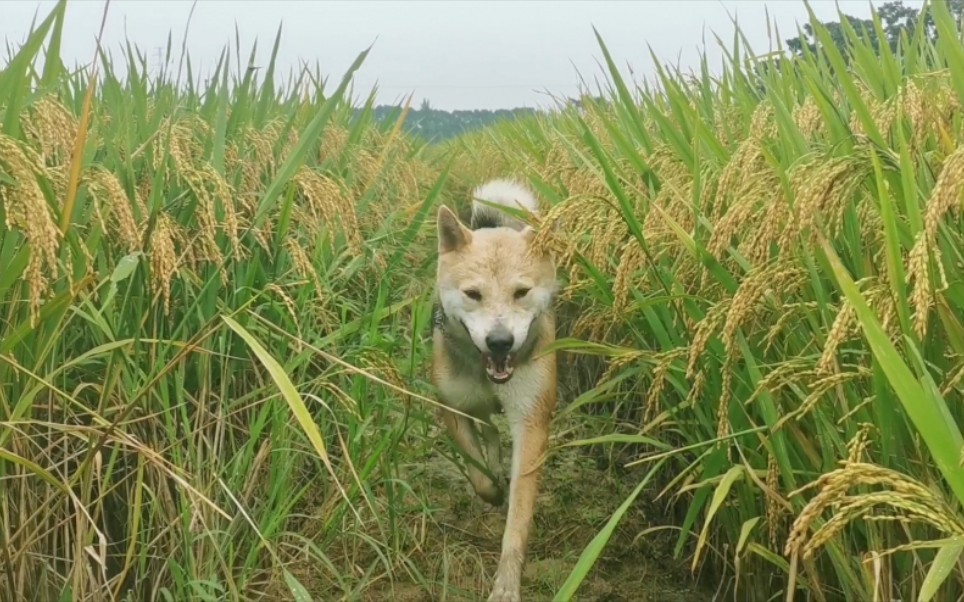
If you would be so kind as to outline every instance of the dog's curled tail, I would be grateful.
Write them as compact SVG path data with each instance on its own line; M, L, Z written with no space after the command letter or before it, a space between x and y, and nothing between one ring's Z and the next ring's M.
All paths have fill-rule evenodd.
M473 197L471 223L471 229L499 227L507 227L519 230L525 227L525 223L506 212L486 204L487 203L515 210L521 210L538 216L538 203L533 193L523 185L515 181L504 179L494 179L474 189Z

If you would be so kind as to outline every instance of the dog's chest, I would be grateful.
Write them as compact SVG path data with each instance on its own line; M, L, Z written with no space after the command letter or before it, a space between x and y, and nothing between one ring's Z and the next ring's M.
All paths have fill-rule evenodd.
M539 399L544 395L545 383L544 371L536 365L528 364L519 367L511 380L505 384L494 386L494 392L501 406L510 422L523 417L530 416Z
M489 383L467 375L460 375L453 377L447 378L438 383L440 393L446 404L455 409L468 414L480 417L489 415L500 410L499 401Z
M462 412L479 417L487 416L504 410L507 417L512 420L530 415L544 392L545 384L542 372L534 366L523 366L516 370L515 376L507 383L500 385L492 385L487 379L463 375L442 380L439 384L440 393L446 404Z

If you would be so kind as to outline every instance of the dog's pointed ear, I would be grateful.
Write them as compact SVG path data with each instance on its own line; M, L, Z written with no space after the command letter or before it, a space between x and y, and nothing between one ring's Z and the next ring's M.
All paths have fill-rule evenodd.
M468 245L471 241L472 234L470 230L463 225L455 214L447 207L443 205L439 209L437 218L438 228L439 252L444 253L461 249Z

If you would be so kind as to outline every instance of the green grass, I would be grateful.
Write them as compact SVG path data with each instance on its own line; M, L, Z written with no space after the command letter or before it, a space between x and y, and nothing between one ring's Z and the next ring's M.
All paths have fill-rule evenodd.
M781 61L756 55L737 31L719 76L705 63L694 77L664 68L645 86L624 80L599 37L608 72L603 99L475 133L429 148L372 119L370 95L356 116L347 93L365 50L333 90L311 69L292 74L285 87L244 68L242 48L226 48L214 75L200 85L187 55L168 50L178 69L150 75L141 51L129 45L120 70L106 53L91 68L70 72L58 59L65 7L61 2L11 54L0 74L0 482L0 597L35 600L336 599L477 598L486 588L497 557L501 520L470 497L450 446L438 436L426 373L435 245L432 218L440 202L464 209L468 191L486 177L515 174L537 189L559 231L540 241L556 249L567 290L559 306L565 381L525 587L532 598L693 599L685 573L737 599L955 599L964 589L960 397L964 360L961 229L964 50L946 7L934 5L940 39L910 33L897 51L877 58L859 32L847 31L849 47Z
M386 183L406 177L405 187L395 187L397 208L433 204L439 170L389 127L376 127L364 118L353 121L344 96L351 71L336 90L324 90L310 71L299 74L298 85L284 91L229 72L229 52L206 90L178 87L167 73L151 78L141 57L131 48L129 80L121 80L105 58L95 80L89 70L70 74L55 60L47 60L43 78L33 71L44 40L56 49L63 20L62 3L0 72L4 131L12 150L2 158L4 216L30 210L61 226L29 240L29 229L4 228L0 240L3 349L0 364L3 462L4 598L20 592L32 599L138 598L147 592L158 599L247 598L282 582L294 593L303 587L287 568L298 555L310 560L315 578L339 594L349 595L357 585L350 567L363 556L369 571L395 570L413 543L398 526L396 508L416 503L397 473L396 451L412 433L411 390L420 390L421 341L428 314L425 294L412 295L429 272L415 236L397 236L383 205L355 216L356 233L328 218L359 197L384 198ZM57 260L32 274L30 260L47 244ZM117 202L125 203L137 232L125 241ZM32 318L30 285L41 276L48 284ZM413 269L380 272L392 256L412 258ZM25 173L34 177L41 196L28 196L35 183L9 180ZM99 167L115 187L92 185ZM358 374L362 371L399 385L394 390ZM302 526L310 519L318 535L307 539ZM355 551L330 555L339 540ZM89 128L76 116L90 106ZM330 185L313 191L306 187L321 178Z

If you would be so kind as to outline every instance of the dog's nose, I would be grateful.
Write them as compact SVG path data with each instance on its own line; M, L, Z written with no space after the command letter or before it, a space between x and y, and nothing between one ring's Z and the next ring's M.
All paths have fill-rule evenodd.
M486 344L488 348L493 354L503 356L508 354L514 343L514 338L511 332L503 329L499 329L489 333L486 337Z

